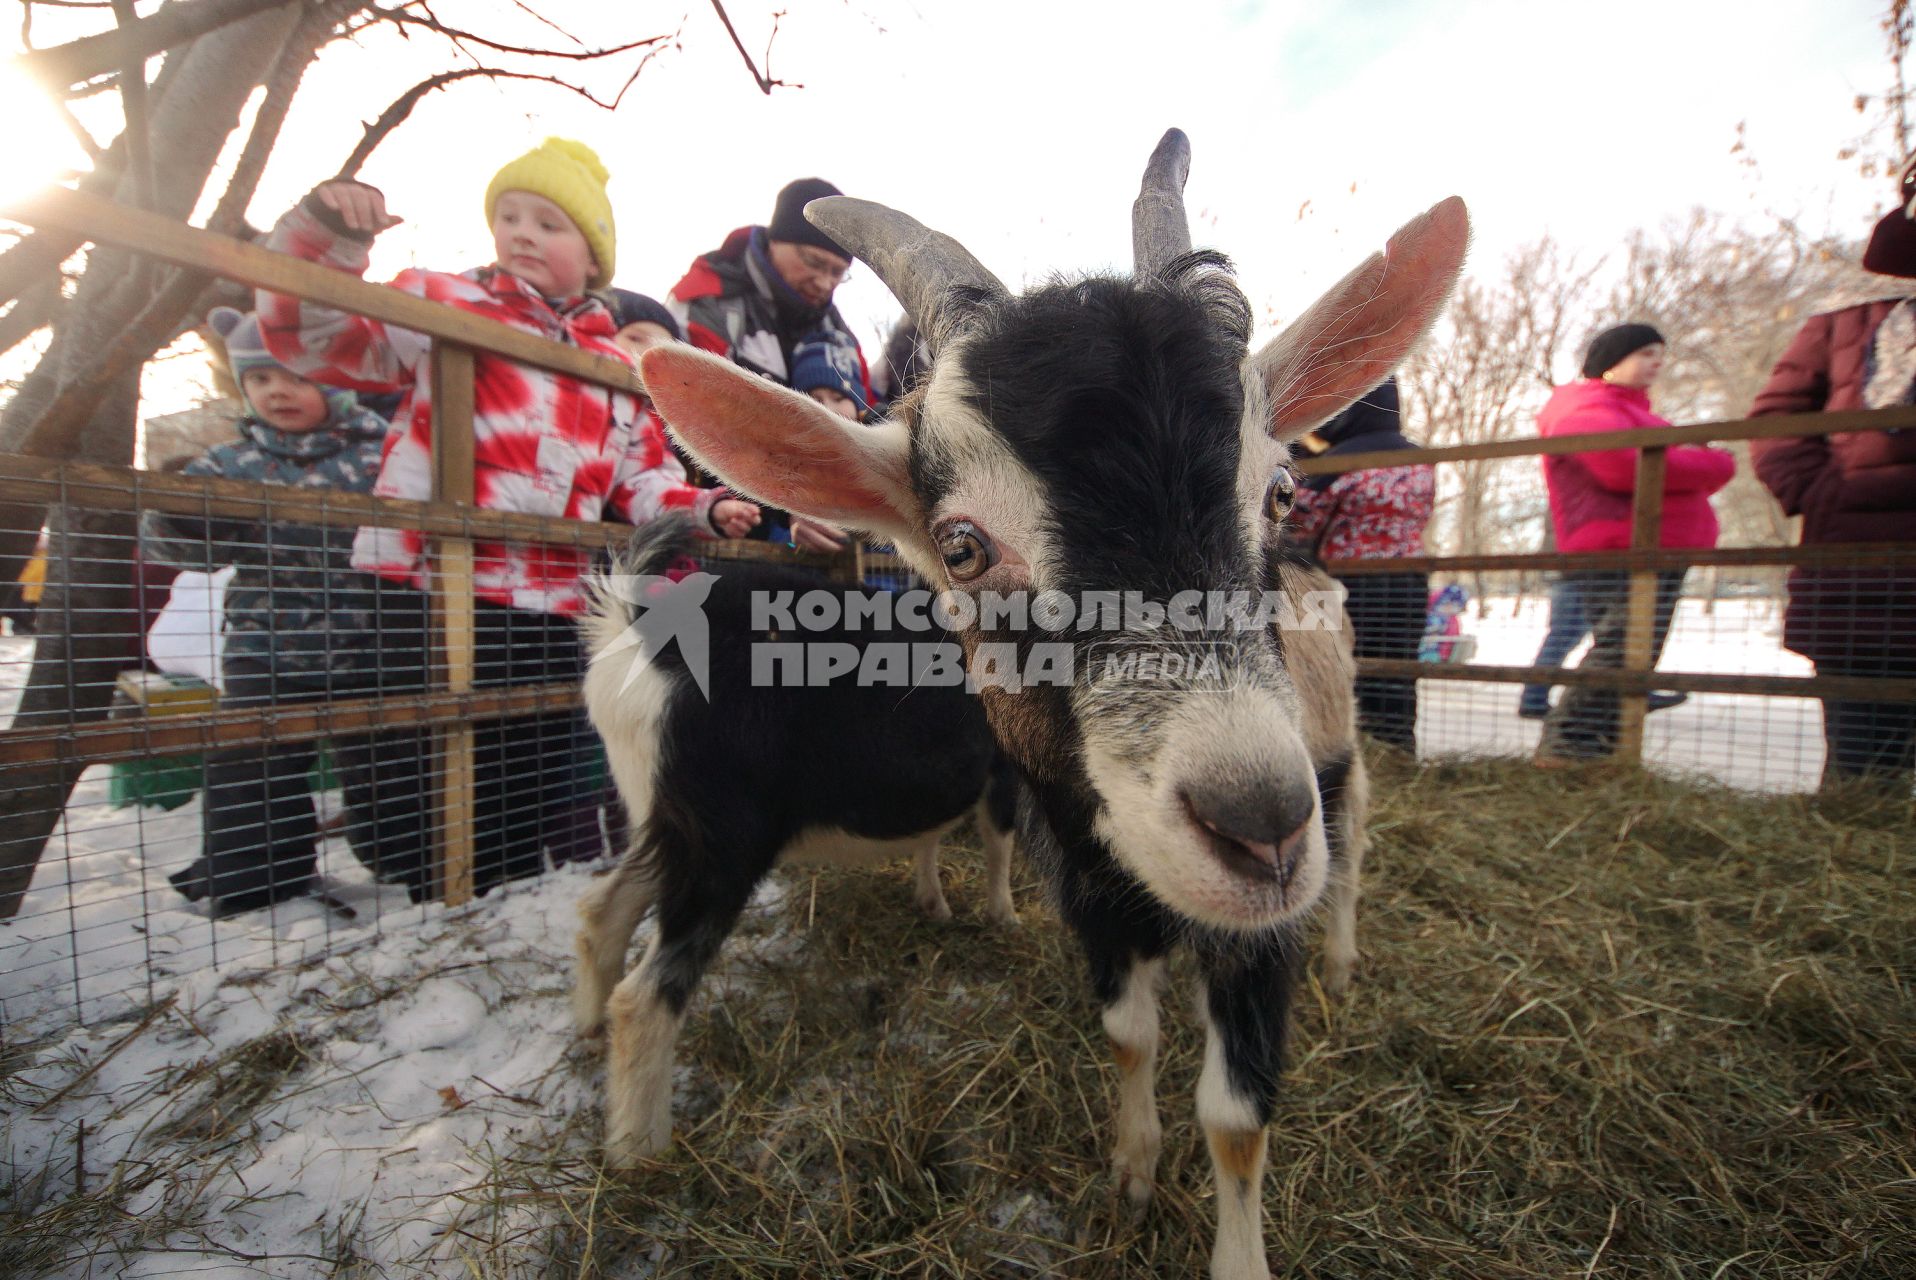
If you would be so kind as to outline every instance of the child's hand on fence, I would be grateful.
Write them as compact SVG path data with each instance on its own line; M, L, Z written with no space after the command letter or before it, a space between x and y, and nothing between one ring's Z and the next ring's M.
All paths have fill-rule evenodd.
M760 523L761 513L758 505L738 499L725 498L712 505L711 522L714 528L726 538L742 538L754 527Z
M823 523L799 517L792 520L791 531L792 545L819 552L833 553L844 550L850 540L846 535Z
M327 208L333 211L346 228L370 239L404 220L387 212L383 194L378 188L349 179L338 179L321 184L313 192L314 197Z

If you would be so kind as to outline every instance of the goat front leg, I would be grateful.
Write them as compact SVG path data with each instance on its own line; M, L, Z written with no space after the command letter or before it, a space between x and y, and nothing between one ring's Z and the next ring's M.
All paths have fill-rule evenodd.
M1218 1221L1210 1272L1212 1280L1268 1280L1269 1272L1263 1241L1262 1183L1268 1144L1267 1128L1274 1106L1298 957L1289 937L1275 936L1253 944L1252 951L1205 963L1206 979L1201 1007L1206 1034L1206 1052L1197 1092L1197 1110L1214 1166Z
M1159 1030L1157 991L1177 924L1167 913L1139 891L1134 882L1113 868L1086 876L1070 876L1058 885L1060 909L1085 951L1094 993L1102 1007L1102 1019L1120 1075L1113 1167L1118 1187L1132 1206L1141 1208L1152 1199L1162 1131L1154 1094Z
M1148 959L1133 956L1118 986L1116 997L1105 1004L1102 1019L1120 1075L1116 1138L1113 1154L1113 1167L1120 1191L1133 1206L1142 1209L1153 1198L1155 1171L1161 1147L1162 1129L1155 1096L1155 1072L1159 1041L1158 989L1166 965L1162 957Z
M997 767L984 795L976 807L975 822L985 853L987 895L985 915L992 924L1014 928L1019 923L1010 888L1010 869L1013 851L1015 818L1015 779L1011 776L1009 762L1001 762L1003 777Z
M1367 846L1368 778L1361 755L1353 755L1347 763L1318 770L1318 776L1331 858L1331 876L1327 894L1330 908L1326 931L1322 986L1332 996L1342 995L1350 985L1358 956L1356 937L1356 905L1360 891L1362 867Z

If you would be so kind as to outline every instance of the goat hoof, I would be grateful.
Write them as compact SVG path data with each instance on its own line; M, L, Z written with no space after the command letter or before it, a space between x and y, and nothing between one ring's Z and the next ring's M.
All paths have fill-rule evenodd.
M608 1137L605 1147L605 1163L609 1171L620 1173L632 1173L645 1162L663 1154L670 1144L669 1130L662 1138L654 1133L642 1133L618 1138Z
M1334 998L1341 997L1347 993L1351 985L1354 971L1354 961L1347 959L1334 959L1326 962L1321 980L1321 984L1326 994Z
M1119 1190L1125 1204L1132 1215L1140 1215L1150 1206L1155 1194L1154 1184L1150 1176L1121 1168L1117 1172Z
M951 908L943 895L936 897L918 897L916 904L918 908L928 919L941 922L953 919Z
M987 906L986 917L989 924L1002 929L1016 929L1021 927L1021 922L1014 908L1007 906Z

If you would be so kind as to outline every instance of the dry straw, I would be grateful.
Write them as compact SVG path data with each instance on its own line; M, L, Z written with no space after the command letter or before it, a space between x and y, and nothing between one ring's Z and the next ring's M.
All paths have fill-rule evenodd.
M1916 845L1908 797L1768 798L1605 769L1542 774L1510 761L1410 766L1381 759L1358 987L1339 1005L1306 988L1271 1150L1268 1237L1274 1271L1314 1278L1887 1277L1916 1275L1916 1172ZM1115 1081L1075 947L1026 883L1014 935L984 925L977 858L946 860L957 920L936 925L912 911L908 871L796 873L779 905L750 915L698 1000L682 1046L675 1148L630 1179L608 1178L595 1160L598 1115L580 1109L531 1145L490 1152L435 1265L442 1274L489 1277L1101 1277L1203 1274L1212 1232L1208 1163L1190 1113L1197 1056L1185 971L1169 997L1162 1091L1167 1136L1158 1201L1136 1217L1115 1201L1105 1166ZM287 1031L181 1079L170 1119L195 1153L164 1174L190 1185L259 1098L305 1087L307 1041ZM89 1238L152 1247L164 1224L116 1219L111 1185L50 1202L8 1224L11 1263L30 1270ZM412 1275L410 1266L376 1265L344 1221L307 1261L275 1260L317 1275ZM554 1070L577 1085L601 1071L596 1051L581 1045Z

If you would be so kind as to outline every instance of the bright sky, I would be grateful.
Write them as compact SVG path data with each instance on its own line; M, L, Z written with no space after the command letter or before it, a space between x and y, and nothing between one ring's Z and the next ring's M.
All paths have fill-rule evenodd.
M1266 322L1293 315L1406 219L1451 192L1466 197L1476 224L1476 268L1546 231L1589 256L1700 205L1735 212L1782 211L1850 236L1862 235L1886 201L1889 182L1863 183L1835 152L1864 129L1851 101L1887 81L1876 0L1668 0L1661 5L1596 7L1517 0L1343 0L1078 6L1018 0L852 0L792 7L772 48L771 73L806 87L759 95L709 5L527 0L591 45L681 29L612 115L546 85L468 81L428 98L364 169L408 222L380 240L373 270L380 279L410 264L455 271L490 259L480 197L497 166L553 132L585 139L608 161L619 224L618 284L661 295L733 226L766 220L785 180L816 174L955 235L1008 283L1129 265L1129 208L1145 158L1166 126L1185 128L1195 148L1188 198L1197 243L1229 252ZM458 63L438 39L377 34L329 49L309 77L251 215L262 226L346 156L362 125L416 80ZM443 20L515 39L553 39L504 0L441 0ZM868 272L856 271L839 303L870 346L897 309ZM764 51L773 5L732 0L728 6L754 54ZM607 96L630 71L631 55L580 73ZM1760 178L1730 153L1741 120ZM58 38L57 10L37 23L40 44Z

